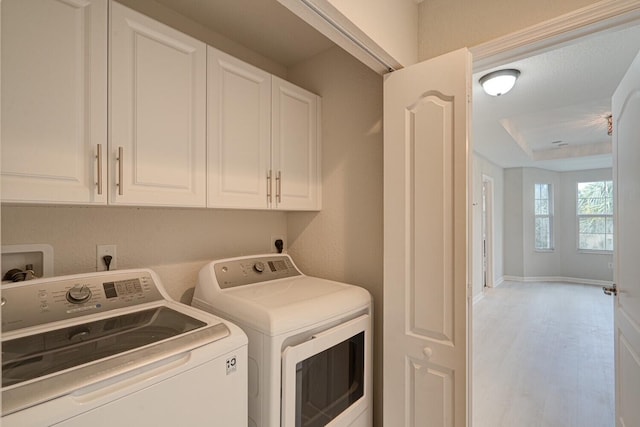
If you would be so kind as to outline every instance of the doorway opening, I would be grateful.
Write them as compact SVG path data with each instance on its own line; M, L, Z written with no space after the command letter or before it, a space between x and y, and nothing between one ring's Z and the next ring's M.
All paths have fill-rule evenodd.
M487 254L485 242L489 240L487 237L488 232L487 227L487 215L485 203L486 203L487 191L485 177L483 174L481 182L476 182L474 185L480 184L482 188L481 194L482 198L482 206L481 213L482 217L481 221L482 227L480 233L474 231L474 238L480 238L482 241L482 253L474 255L474 259L473 263L482 263L482 287L483 293L486 288L488 283L494 283L488 281L487 270L488 272L487 265ZM611 336L611 344L604 344L611 350L611 354L603 357L603 361L612 363L609 370L608 368L609 377L605 378L600 378L600 380L606 383L605 386L611 388L611 396L613 396L613 376L614 378L613 365L613 321L612 311L605 313L605 322L608 317L608 321L611 326L610 330ZM538 288L547 286L549 285L548 281L543 281L536 283L519 283L515 286L507 280L507 287L509 291L520 292L522 288L529 287L538 286ZM597 296L602 298L603 303L611 305L611 301L606 299L599 288L595 289L591 288L584 289L589 292L594 291L597 295ZM603 425L608 425L614 423L613 416L613 410L615 405L614 398L612 397L608 407L610 416L610 421ZM584 354L585 358L593 356L602 345L601 343L593 346L591 350L587 350ZM562 357L561 353L556 353L560 358L553 363L567 363L565 366L577 366L575 365L582 362L580 360L576 360L572 363L562 362ZM611 27L607 29L607 32L614 32L619 30L632 28L626 23L618 27ZM530 391L532 395L541 390L535 388L541 384L536 383L534 378L531 380L533 384L530 384ZM482 355L482 359L501 359L500 353L492 355ZM499 63L495 62L493 66L498 66L511 67L511 61L507 60ZM556 392L560 400L555 403L563 402L563 393L560 387ZM522 418L520 418L520 423L524 424L532 420L534 418L530 418L527 422L526 414L523 413ZM502 253L498 253L497 256L506 256L506 253L509 249L506 244L502 249ZM530 56L533 56L539 53L552 50L547 46L536 52L535 54L531 53ZM550 400L554 398L554 396L543 396L543 401L548 404ZM588 35L590 37L605 33L594 30ZM593 402L590 403L588 400L577 405L583 405L583 408L591 404L593 407ZM514 340L525 340L528 338L524 335L517 337L514 336ZM526 271L522 271L519 278L522 279L527 279ZM504 241L513 237L513 236L508 235L506 231L504 231ZM500 277L504 278L504 270L496 273L499 276L498 281L500 281ZM561 348L565 343L560 339L556 344ZM563 424L561 425L585 425L576 421L575 423ZM576 336L567 336L563 339L569 340L576 339ZM554 410L551 405L546 407L543 411L547 410L553 412ZM490 161L492 161L491 156L483 153L484 157ZM565 193L564 197L575 197L575 195ZM489 394L492 392L488 390L483 390L482 394ZM585 40L576 38L572 42L579 42ZM474 424L475 427L483 427L485 424ZM589 310L598 310L598 307L592 306ZM477 322L474 317L473 324L477 325L482 322ZM518 60L526 58L526 56L517 56ZM519 242L521 248L525 245L526 242ZM559 372L559 374L564 374L571 369ZM587 385L585 383L584 387L593 387L593 384ZM474 346L474 352L480 347L478 346ZM474 131L474 140L477 140L477 136ZM520 207L528 200L522 199L523 201ZM476 411L476 402L474 402L474 412ZM587 165L584 169L587 170L591 168ZM527 308L521 305L521 309L526 310ZM475 318L475 307L472 314ZM547 343L545 344L538 344L541 345L551 345L551 343ZM560 44L566 45L566 40L561 43ZM526 256L526 248L522 256ZM506 214L507 206L505 206L505 218ZM540 335L545 335L543 330ZM576 287L580 285L568 285ZM532 413L530 416L537 416ZM622 70L622 72L626 71L626 68ZM474 113L474 118L478 115ZM573 244L573 240L568 243ZM514 375L519 375L516 371ZM474 69L475 73L479 70ZM536 367L535 362L532 366ZM501 424L491 424L494 425L503 425ZM575 159L571 159L570 161L575 161ZM525 282L528 280L519 280ZM490 234L494 235L495 231ZM473 373L474 377L475 382L475 373ZM515 130L512 126L511 130ZM473 356L477 356L475 352ZM474 413L474 421L476 418ZM541 414L537 413L538 417ZM474 96L474 103L476 98ZM507 352L511 350L504 350ZM559 413L563 411L556 411ZM512 133L517 134L515 131ZM578 168L573 170L579 170ZM520 377L524 379L524 376ZM531 399L531 396L527 397ZM523 183L521 183L522 188ZM476 290L478 289L474 286Z

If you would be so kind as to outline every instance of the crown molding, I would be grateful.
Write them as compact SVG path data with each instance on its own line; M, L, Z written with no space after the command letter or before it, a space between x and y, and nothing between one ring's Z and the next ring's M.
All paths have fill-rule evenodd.
M479 72L562 46L582 37L606 30L640 23L640 2L636 0L604 0L588 6L541 23L470 48L473 58L473 66L474 72Z

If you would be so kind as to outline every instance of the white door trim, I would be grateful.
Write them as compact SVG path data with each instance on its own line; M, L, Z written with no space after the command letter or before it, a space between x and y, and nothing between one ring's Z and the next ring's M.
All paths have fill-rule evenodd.
M497 66L534 55L569 43L581 37L594 34L600 31L640 24L640 3L636 0L604 0L588 6L521 30L517 31L470 48L473 58L473 72L484 71Z
M486 237L486 287L495 287L494 270L494 218L494 179L490 176L482 173L482 187L487 183L486 192L483 197L485 204L485 215L482 226Z

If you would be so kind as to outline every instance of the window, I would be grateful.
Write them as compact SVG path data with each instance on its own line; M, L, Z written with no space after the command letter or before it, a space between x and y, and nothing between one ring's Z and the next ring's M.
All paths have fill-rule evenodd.
M535 184L534 194L535 214L535 250L553 250L553 209L552 188L551 184Z
M603 251L613 251L613 186L612 181L598 181L596 182L582 182L577 184L577 208L578 230L578 250Z

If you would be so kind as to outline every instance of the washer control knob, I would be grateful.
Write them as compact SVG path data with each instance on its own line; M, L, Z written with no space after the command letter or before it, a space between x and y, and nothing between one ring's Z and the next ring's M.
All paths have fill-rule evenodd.
M69 302L74 304L78 304L83 303L87 301L91 298L92 294L90 289L87 285L77 284L67 291L66 297Z
M264 271L265 267L264 263L262 262L256 262L253 267L253 268L256 272L261 273Z

